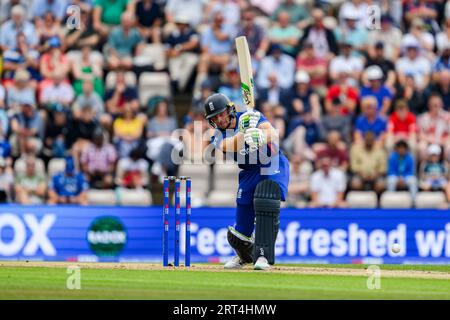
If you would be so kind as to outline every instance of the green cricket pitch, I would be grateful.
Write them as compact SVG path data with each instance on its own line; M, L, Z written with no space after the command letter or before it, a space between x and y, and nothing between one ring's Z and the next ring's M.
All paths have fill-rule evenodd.
M107 263L8 262L0 262L0 299L193 299L241 299L246 300L271 299L450 299L450 265L432 266L416 265L381 265L380 289L368 289L368 282L372 283L369 278L372 273L367 269L367 265L285 265L277 266L269 271L253 271L250 267L237 271L225 271L221 265L195 265L188 269L163 268L157 264ZM68 272L68 266L79 266L81 289L67 289L68 277L72 276Z

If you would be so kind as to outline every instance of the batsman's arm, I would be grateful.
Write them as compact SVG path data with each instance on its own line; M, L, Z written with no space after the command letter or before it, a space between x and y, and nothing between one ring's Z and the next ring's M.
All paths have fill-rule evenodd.
M277 143L279 142L279 137L277 132L273 126L267 121L260 123L257 128L261 129L263 132L265 136L267 144L273 141Z
M223 151L224 152L236 152L244 148L245 142L244 138L244 134L240 132L238 132L235 136L224 139L219 145L219 149Z

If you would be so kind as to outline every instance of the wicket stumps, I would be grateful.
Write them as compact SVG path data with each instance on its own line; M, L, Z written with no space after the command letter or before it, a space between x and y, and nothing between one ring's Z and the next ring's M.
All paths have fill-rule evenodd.
M185 266L190 267L190 231L191 209L191 178L187 176L182 176L178 177L174 176L164 176L163 192L164 196L163 209L163 221L164 225L163 238L163 266L169 266L169 214L170 182L174 180L175 208L175 223L174 227L175 233L174 237L175 241L174 252L174 266L179 267L180 241L180 231L181 211L180 190L181 182L185 181L186 190L185 191L185 198L186 202L185 209Z

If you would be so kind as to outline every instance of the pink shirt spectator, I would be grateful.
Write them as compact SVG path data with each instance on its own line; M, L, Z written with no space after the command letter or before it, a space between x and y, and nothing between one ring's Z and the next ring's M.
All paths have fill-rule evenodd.
M113 145L106 142L101 148L97 148L94 144L89 144L89 146L82 152L80 160L82 164L87 166L89 172L94 172L96 171L105 173L110 171L111 164L115 162L117 158L117 154L115 149Z

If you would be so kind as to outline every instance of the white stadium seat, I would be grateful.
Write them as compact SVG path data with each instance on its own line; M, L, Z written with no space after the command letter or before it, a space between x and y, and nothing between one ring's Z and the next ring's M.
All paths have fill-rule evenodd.
M152 204L152 198L151 194L148 190L144 189L135 189L117 188L116 193L118 200L118 204L123 206L127 205L134 206L148 206Z
M171 93L170 84L170 79L169 75L165 72L143 72L139 79L139 101L142 106L147 106L149 98L156 96L170 97Z
M392 192L387 191L382 194L380 201L380 207L383 208L405 208L403 209L411 208L413 204L413 200L410 193L406 191Z
M105 88L107 89L111 89L115 87L116 83L117 74L113 71L112 71L107 74L105 84ZM137 81L135 73L128 71L129 72L125 72L125 82L128 86L132 87L136 87Z
M114 190L106 190L92 189L87 191L88 204L93 205L102 205L113 206L117 204L116 198L116 194Z
M236 193L229 192L225 192L222 190L215 190L209 193L207 204L211 207L223 207L221 206L228 207L233 206L233 208L236 204Z
M350 208L376 208L378 203L377 196L375 192L371 191L352 191L347 194L346 200Z
M443 192L419 192L416 197L415 202L416 209L417 208L442 208L447 205L447 203L445 195Z
M65 159L61 158L54 158L50 160L48 164L48 174L49 178L53 177L53 175L54 175L65 170L65 164L66 166Z

